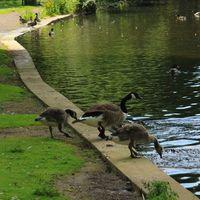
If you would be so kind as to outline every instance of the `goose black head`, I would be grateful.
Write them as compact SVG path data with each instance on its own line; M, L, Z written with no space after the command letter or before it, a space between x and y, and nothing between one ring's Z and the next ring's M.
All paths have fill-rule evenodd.
M65 112L71 116L73 118L77 120L77 113L74 111L70 109L66 109Z

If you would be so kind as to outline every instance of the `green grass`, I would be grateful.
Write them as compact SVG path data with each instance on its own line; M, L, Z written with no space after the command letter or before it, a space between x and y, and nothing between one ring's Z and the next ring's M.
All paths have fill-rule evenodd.
M7 65L11 63L12 59L8 54L6 50L0 48L0 66L3 65Z
M24 89L20 87L16 86L8 85L4 84L0 84L0 103L4 102L13 101L19 101L26 97L30 97L31 94L30 94Z
M0 117L0 128L11 128L34 126L41 125L40 122L35 122L35 119L37 115L33 114L16 114L12 115L8 114L1 114Z
M0 77L8 78L9 77L13 75L14 73L14 71L10 68L5 65L1 65L0 63Z
M40 7L38 6L18 6L20 7L6 8L0 8L0 14L5 14L13 12L21 12L26 11L24 12L29 11L30 11L35 8Z
M69 174L73 173L80 169L84 163L83 159L77 156L76 150L72 145L68 145L61 141L46 138L30 137L23 137L17 138L14 137L10 138L0 139L0 184L0 199L9 200L15 197L15 199L26 200L30 199L31 200L50 200L48 199L57 200L62 200L66 199L57 192L53 186L53 181L58 175Z

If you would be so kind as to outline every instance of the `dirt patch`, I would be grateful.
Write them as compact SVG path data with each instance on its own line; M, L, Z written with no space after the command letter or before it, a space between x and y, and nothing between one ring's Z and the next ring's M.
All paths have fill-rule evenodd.
M118 176L105 166L100 159L96 159L96 160L88 162L87 163L84 168L82 168L80 172L72 175L60 178L56 183L57 189L66 196L70 197L71 200L129 200L127 199L134 200L140 200L142 199L139 193L133 189L132 185L129 181Z

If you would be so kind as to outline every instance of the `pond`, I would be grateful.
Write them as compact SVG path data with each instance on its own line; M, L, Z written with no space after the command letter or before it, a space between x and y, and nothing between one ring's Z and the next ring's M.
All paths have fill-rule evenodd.
M150 151L144 154L175 179L198 196L200 196L200 149L200 103L200 20L194 17L193 12L200 11L200 3L194 0L188 1L176 1L168 1L167 5L161 6L139 7L125 13L110 13L98 12L95 16L75 17L69 20L63 20L51 25L16 38L30 53L38 70L45 81L84 110L95 103L103 101L111 101L118 104L122 97L130 91L136 91L143 97L143 101L128 101L128 108L130 116L130 120L141 119L158 138L165 149L164 157L161 161L150 146L144 147ZM179 64L181 73L173 78L169 72L170 67L175 64ZM186 21L176 20L176 13L187 17ZM48 32L53 26L55 34L52 38L48 36Z

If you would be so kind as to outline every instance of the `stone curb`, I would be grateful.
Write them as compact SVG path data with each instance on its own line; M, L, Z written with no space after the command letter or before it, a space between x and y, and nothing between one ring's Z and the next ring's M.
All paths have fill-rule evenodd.
M110 141L104 141L100 140L97 136L98 132L96 128L94 128L81 124L77 124L73 125L70 120L69 125L83 138L98 151L105 160L110 163L112 167L125 176L132 182L136 189L140 190L145 193L147 193L147 189L145 188L144 184L154 180L157 180L169 182L172 189L174 191L178 194L180 200L198 200L198 198L189 191L184 188L177 182L172 178L164 173L161 169L157 168L152 162L145 158L136 159L132 159L129 157L130 153L127 147ZM29 90L34 94L43 102L50 107L69 108L75 110L79 115L83 112L75 105L64 96L52 88L41 79L40 75L37 70L28 51L15 40L16 37L25 33L26 32L33 30L33 28L26 27L4 34L0 34L0 42L6 46L11 53L12 53L17 70L21 79ZM46 19L42 20L41 24L36 26L34 29L47 25L52 22L63 18L70 17L70 15L63 16L59 16Z

